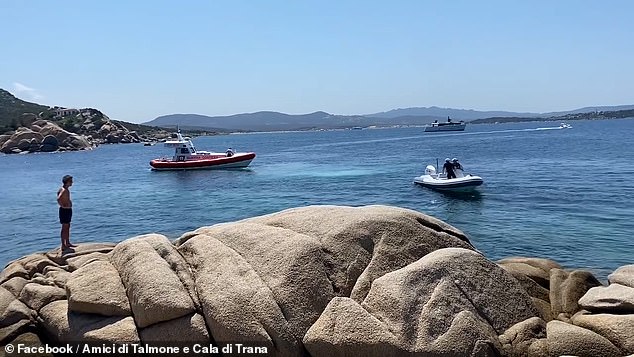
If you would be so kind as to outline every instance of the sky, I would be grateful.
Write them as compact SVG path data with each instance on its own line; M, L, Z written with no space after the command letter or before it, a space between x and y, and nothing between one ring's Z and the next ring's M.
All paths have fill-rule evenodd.
M545 112L569 110L590 106L634 104L634 1L626 0L525 0L437 0L359 0L191 0L171 1L0 0L0 87L22 99L46 105L98 109L111 118L139 124L167 114L191 113L215 116L271 110L295 115L320 111L344 115L376 113L401 108L434 106L459 109Z

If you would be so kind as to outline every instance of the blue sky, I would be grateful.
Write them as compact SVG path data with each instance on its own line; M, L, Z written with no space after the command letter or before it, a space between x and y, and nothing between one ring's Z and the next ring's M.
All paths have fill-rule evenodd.
M0 27L3 39L0 48L0 86L22 99L49 105L97 108L113 119L142 123L161 115L180 113L223 115L268 110L299 114L321 110L335 114L367 114L399 108L433 106L470 109L544 112L573 109L586 106L634 104L634 0L527 1L430 1L266 0L150 1L0 0Z

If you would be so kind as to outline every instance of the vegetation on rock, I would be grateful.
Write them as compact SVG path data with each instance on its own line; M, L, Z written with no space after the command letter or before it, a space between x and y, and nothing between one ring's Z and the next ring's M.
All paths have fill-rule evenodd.
M87 136L90 135L96 138L96 133L104 124L109 123L113 126L125 131L134 132L139 136L140 140L151 140L159 137L167 137L169 134L165 128L129 123L110 119L97 109L89 108L84 108L67 115L58 115L55 109L65 109L60 107L50 107L21 100L14 96L6 90L0 89L0 134L11 134L20 127L30 127L33 122L41 119L53 122L66 131Z
M544 117L494 117L474 120L469 123L476 124L506 123L513 122L551 121L589 120L618 119L634 117L634 110L630 109L628 110L606 111L595 111L584 113L575 113L558 116Z

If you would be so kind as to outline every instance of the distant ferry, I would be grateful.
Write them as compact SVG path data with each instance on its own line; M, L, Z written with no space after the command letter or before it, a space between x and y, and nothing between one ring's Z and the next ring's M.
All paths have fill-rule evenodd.
M439 123L437 120L430 124L426 126L424 131L427 132L452 131L464 131L466 127L466 123L464 121L456 122L452 122L450 118L448 117L446 122Z

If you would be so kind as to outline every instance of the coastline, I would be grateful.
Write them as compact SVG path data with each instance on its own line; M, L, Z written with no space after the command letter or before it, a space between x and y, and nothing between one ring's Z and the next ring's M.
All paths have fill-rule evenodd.
M386 206L313 206L287 210L238 222L198 228L171 242L159 234L145 234L114 244L81 244L74 251L35 253L12 262L0 274L0 305L5 327L0 343L5 344L31 337L31 344L100 343L126 343L208 344L213 341L271 341L256 343L271 355L333 355L362 356L377 348L395 355L415 351L432 354L448 353L447 344L462 355L507 356L565 354L615 356L634 353L629 326L634 314L618 291L634 292L634 265L622 267L610 275L610 286L604 286L588 272L564 269L554 260L518 256L492 262L474 248L465 233L437 219L411 210ZM413 324L429 324L431 330L418 329L412 340L403 338ZM269 320L265 340L257 325ZM601 326L622 326L608 333ZM603 320L607 313L614 317L611 323Z

